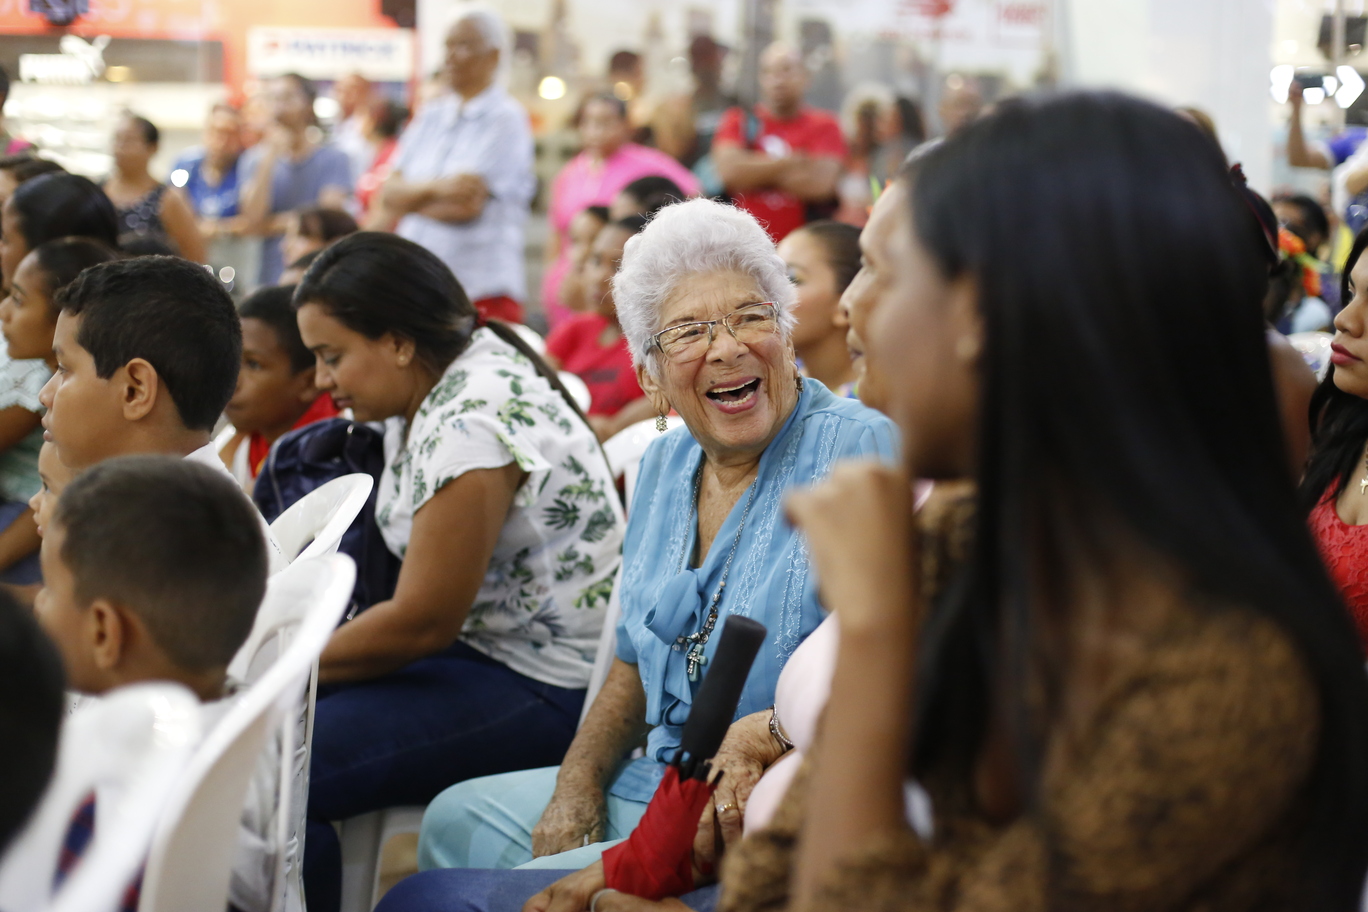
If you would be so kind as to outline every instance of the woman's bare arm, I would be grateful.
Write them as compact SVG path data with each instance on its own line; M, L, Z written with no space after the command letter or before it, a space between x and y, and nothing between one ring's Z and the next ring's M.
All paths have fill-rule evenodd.
M456 640L483 581L496 544L524 474L514 462L502 467L467 472L440 489L414 516L411 537L393 598L373 606L337 630L324 650L320 664L320 680L331 682L372 678L397 669L417 659L444 650Z

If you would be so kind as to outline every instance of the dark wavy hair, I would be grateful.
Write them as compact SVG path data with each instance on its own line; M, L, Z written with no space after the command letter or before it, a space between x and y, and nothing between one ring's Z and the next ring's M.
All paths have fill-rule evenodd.
M975 473L978 493L975 541L965 570L922 634L913 766L918 775L944 770L964 779L985 740L991 706L1003 706L1021 793L1030 807L1038 800L1046 727L1062 702L1063 670L1040 661L1041 626L1054 610L1040 593L1067 585L1082 563L1130 559L1136 543L1170 563L1203 603L1240 606L1277 624L1301 656L1319 697L1320 722L1315 763L1300 797L1306 813L1297 864L1307 909L1357 910L1368 865L1368 682L1355 630L1318 555L1288 474L1260 308L1266 266L1220 154L1197 127L1161 107L1116 93L1075 93L1012 101L905 165L915 234L947 277L973 277L985 330ZM1027 708L1028 681L1042 685L1044 706Z
M21 184L15 191L8 204L18 218L19 227L30 249L57 238L72 236L91 237L114 248L118 247L119 222L114 206L100 187L85 177L64 172L55 172L40 175Z
M389 333L414 342L416 358L438 376L468 347L472 335L482 322L458 280L438 257L419 245L387 232L357 232L342 238L320 251L294 292L294 308L317 303L344 326L372 340ZM524 355L587 425L584 414L552 368L510 326L494 319L483 323L493 333Z
M93 266L119 259L121 254L102 242L87 237L73 236L46 242L33 250L31 254L44 278L52 318L55 322L60 310L55 299L58 292L67 287L85 270Z
M1313 509L1325 498L1337 499L1358 469L1365 445L1368 441L1368 400L1340 390L1334 382L1336 368L1332 364L1313 395L1309 409L1312 432L1312 450L1306 466L1300 488L1302 506L1308 512ZM1368 230L1364 230L1356 237L1341 275L1341 302L1347 306L1355 293L1349 276L1368 245Z

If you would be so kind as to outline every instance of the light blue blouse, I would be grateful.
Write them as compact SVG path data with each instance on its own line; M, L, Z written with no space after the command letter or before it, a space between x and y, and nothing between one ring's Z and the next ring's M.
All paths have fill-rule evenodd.
M744 687L736 719L771 706L779 674L790 655L823 618L804 540L787 521L782 510L785 493L823 479L837 460L862 457L894 462L898 449L895 426L884 416L854 400L837 397L818 381L809 378L794 410L760 459L753 499L738 540L738 531L751 491L743 493L718 532L700 567L687 566L698 536L694 483L704 453L683 426L654 441L643 459L628 520L620 592L622 612L617 632L617 658L637 666L647 699L646 720L652 727L644 758L627 767L609 790L620 798L649 801L667 763L676 752L698 683L689 681L684 649L676 648L676 639L701 629L735 542L736 551L720 601L717 624L703 652L710 659L717 646L726 616L735 613L761 622L769 631Z

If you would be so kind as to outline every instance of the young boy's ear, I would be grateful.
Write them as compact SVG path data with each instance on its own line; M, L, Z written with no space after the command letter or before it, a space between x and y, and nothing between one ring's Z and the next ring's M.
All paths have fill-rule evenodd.
M87 631L95 667L102 672L110 672L118 668L124 659L129 642L130 620L126 613L107 599L98 598L87 609Z
M311 404L318 398L320 392L315 384L316 372L315 367L311 366L296 373L293 378L293 387L299 402L306 406Z
M113 379L121 384L121 403L125 420L137 421L149 416L155 407L160 390L159 377L154 367L144 359L136 358L128 362Z

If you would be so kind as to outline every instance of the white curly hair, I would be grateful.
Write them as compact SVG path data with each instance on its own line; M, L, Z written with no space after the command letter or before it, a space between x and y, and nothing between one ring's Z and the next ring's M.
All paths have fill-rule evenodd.
M793 314L796 292L772 240L752 215L736 207L705 199L693 199L662 208L639 234L627 240L621 265L612 282L614 302L635 365L643 365L654 376L659 376L659 364L650 337L662 329L660 309L669 296L690 276L721 271L738 271L754 278L766 298L778 307L780 335L787 340L797 322Z

